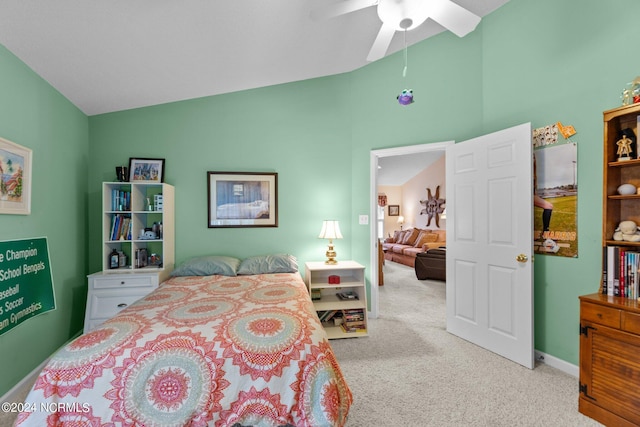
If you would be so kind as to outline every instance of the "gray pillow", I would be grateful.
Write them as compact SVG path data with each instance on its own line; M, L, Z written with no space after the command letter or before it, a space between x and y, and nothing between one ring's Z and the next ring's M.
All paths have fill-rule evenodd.
M294 273L298 271L297 260L295 256L287 254L276 254L272 255L256 256L243 259L237 271L237 275L249 275L273 273Z
M238 268L240 264L240 259L226 256L203 256L189 259L172 271L171 276L198 276L213 275L236 276Z

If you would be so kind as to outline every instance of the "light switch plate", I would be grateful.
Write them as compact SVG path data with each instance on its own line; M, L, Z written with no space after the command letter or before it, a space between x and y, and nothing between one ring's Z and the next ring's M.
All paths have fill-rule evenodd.
M368 225L369 221L369 219L368 215L359 215L359 224L362 225Z

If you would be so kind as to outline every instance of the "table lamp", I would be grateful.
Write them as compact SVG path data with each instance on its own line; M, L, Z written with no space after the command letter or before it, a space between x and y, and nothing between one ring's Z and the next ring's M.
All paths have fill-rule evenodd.
M404 223L404 217L402 216L398 216L397 223L400 224L400 230L402 230L402 226Z
M321 231L318 237L329 240L328 248L326 252L327 259L324 264L337 264L336 255L333 244L332 239L339 239L343 238L343 237L340 231L339 224L338 220L324 220Z

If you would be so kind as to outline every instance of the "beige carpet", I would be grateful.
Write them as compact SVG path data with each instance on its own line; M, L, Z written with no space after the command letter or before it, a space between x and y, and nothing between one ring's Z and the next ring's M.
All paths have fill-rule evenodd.
M440 281L416 281L414 269L387 260L384 270L385 285L380 288L380 317L370 320L369 337L330 341L354 396L354 402L349 417L347 427L394 426L542 426L557 427L602 425L578 412L578 382L576 378L543 364L538 364L534 370L530 370L447 333L445 329L445 283Z

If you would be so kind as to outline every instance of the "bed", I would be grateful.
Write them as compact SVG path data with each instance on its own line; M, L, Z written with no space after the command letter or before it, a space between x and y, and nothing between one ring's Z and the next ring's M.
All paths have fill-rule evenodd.
M246 219L269 218L269 201L257 200L256 201L247 203L236 203L224 204L217 207L217 219Z
M55 353L39 375L16 422L16 426L216 426L344 426L352 400L352 395L317 317L304 283L294 264L295 258L288 256L279 264L267 258L255 257L258 263L243 269L244 261L227 265L220 271L220 257L199 258L187 268L181 266L157 289L90 332L75 339ZM215 268L203 268L203 259L215 260Z

